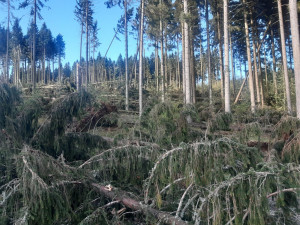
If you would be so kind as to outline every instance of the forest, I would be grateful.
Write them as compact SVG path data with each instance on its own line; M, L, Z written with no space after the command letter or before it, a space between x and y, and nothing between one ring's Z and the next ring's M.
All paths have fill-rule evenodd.
M299 29L300 1L292 0L105 0L100 4L93 0L77 0L73 12L73 25L79 29L74 37L79 43L80 54L75 62L65 62L67 43L61 33L55 36L43 18L43 8L55 0L0 0L6 18L0 24L0 225L33 225L114 224L227 225L275 225L279 224L294 225L300 224L300 48ZM116 7L122 11L106 52L98 51L103 36L95 16L100 5L109 11ZM30 16L26 34L19 18L12 13L25 8ZM110 47L117 41L121 41L124 47L116 60L109 58ZM133 46L128 44L132 39L137 43Z

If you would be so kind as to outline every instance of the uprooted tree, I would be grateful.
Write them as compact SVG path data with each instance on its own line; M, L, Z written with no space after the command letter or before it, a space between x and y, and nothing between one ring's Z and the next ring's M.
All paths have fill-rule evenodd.
M186 123L179 111L187 113L184 109L170 103L156 104L152 107L146 108L140 122L135 126L130 137L136 140L131 142L128 136L123 145L108 141L94 132L99 120L105 116L103 104L97 105L93 96L86 92L70 93L51 102L40 96L34 96L28 99L22 98L17 89L1 83L0 88L0 193L0 224L161 224L299 224L300 152L300 122L292 117L284 117L272 128L268 152L260 151L260 137L266 121L251 122L240 129L239 136L227 137L221 134L230 128L232 117L227 114L218 114L208 122L206 129L197 139ZM259 138L256 146L248 147L249 139L255 135ZM86 122L89 128L79 129ZM152 133L156 130L160 130L160 135ZM85 111L90 111L90 115L85 115Z

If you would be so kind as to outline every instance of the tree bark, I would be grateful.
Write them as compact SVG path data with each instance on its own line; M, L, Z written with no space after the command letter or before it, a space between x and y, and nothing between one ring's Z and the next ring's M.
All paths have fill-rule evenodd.
M124 0L124 9L125 13L124 17L125 19L125 108L127 112L129 109L129 95L128 78L128 33L127 16L127 0Z
M249 79L248 83L249 83L250 94L251 104L251 112L254 113L255 113L255 98L253 80L252 68L251 57L250 43L249 32L247 17L246 2L246 0L243 0L244 8L244 17L245 31L246 39L247 55L248 65Z
M286 50L285 38L284 29L283 17L282 10L281 0L277 0L278 6L279 21L280 27L281 44L282 52L281 50L282 55L283 69L285 82L286 96L287 104L287 108L288 114L291 114L292 110L290 93L290 89L288 73L287 61Z
M185 95L185 102L187 105L192 103L191 94L191 85L190 66L190 59L189 40L189 27L187 22L185 19L184 24L184 44L185 44L184 48L185 64L185 69L184 67L185 73L185 82L186 86ZM183 0L184 12L185 16L186 15L188 14L188 5L187 0Z
M33 85L33 89L37 88L36 87L36 20L37 8L37 4L36 0L34 0L34 11L33 28L33 52L32 54L33 56L31 65L32 69L32 75Z
M8 12L7 17L8 15L7 22L7 33L6 50L6 79L5 79L8 83L9 79L9 38L10 22L10 0L7 0L7 8Z
M141 3L141 11L140 28L140 41L139 46L140 44L139 55L139 115L141 118L142 114L142 106L143 108L142 102L142 98L143 98L142 94L143 74L142 75L143 69L143 41L144 23L144 0L141 0L140 5Z
M223 100L224 98L224 76L223 59L223 47L221 35L221 31L220 18L220 14L221 13L217 12L217 29L218 33L219 49L219 64L220 69L221 85L221 96Z
M210 105L212 105L213 101L212 92L212 88L211 71L211 59L210 54L211 56L210 49L210 39L209 22L208 4L208 0L205 0L205 16L206 24L207 42L207 58L208 70L207 74L208 78L209 98Z
M92 182L92 186L98 191L105 196L110 199L115 201L119 201L121 203L125 206L133 210L139 210L143 212L145 214L151 215L158 219L160 221L167 224L174 225L187 225L187 223L179 218L170 214L170 213L157 210L150 207L134 199L127 197L127 193L117 190L119 191L114 191L114 189L111 189Z
M164 61L164 38L163 25L162 18L162 14L161 12L160 19L160 39L161 55L160 67L161 69L161 86L162 98L162 102L166 101L165 100L165 78ZM162 1L160 0L160 4L162 4Z
M275 47L274 40L274 36L273 29L271 29L271 42L272 48L271 46L272 50L271 48L272 55L273 69L272 73L273 77L273 81L275 92L275 94L276 98L278 94L277 83L276 67Z
M86 24L86 73L85 80L86 84L85 82L86 88L87 86L89 74L89 61L88 57L89 43L89 29L88 22L89 6L88 1L90 0L86 0L86 19L85 17L86 21L85 20Z
M224 0L223 2L224 10L224 38L225 62L224 66L225 78L225 111L226 113L230 113L231 112L230 101L230 80L229 61L229 42L228 37L229 39L228 30L228 0Z
M291 29L293 50L294 64L295 82L296 96L297 119L300 119L300 69L300 48L299 31L298 22L297 5L297 1L295 0L289 0L290 18Z

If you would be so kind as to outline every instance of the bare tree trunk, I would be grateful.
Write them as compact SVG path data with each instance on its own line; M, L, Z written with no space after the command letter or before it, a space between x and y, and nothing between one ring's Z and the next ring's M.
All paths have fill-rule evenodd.
M272 53L273 65L273 70L272 72L273 76L273 80L275 92L275 94L276 98L278 94L277 83L276 67L275 47L274 40L274 36L273 29L271 29L271 37L272 51L271 49Z
M236 89L235 74L234 59L233 52L232 41L230 29L229 28L229 33L230 49L231 65L232 82L233 84L233 94L235 95L236 90L234 89Z
M220 18L220 14L221 13L217 12L217 29L218 33L219 49L219 54L220 54L219 58L219 62L221 78L221 96L223 100L224 98L224 77L223 60L223 46L221 36L221 31Z
M141 0L140 4L142 5L140 7L141 9L140 29L140 41L139 46L140 44L139 55L139 115L141 118L142 114L142 106L143 108L142 101L142 95L143 73L142 75L143 69L143 44L144 20L144 0Z
M283 17L282 13L282 9L281 0L277 0L278 6L279 21L280 27L281 43L282 53L283 69L285 82L286 96L287 104L287 108L288 114L291 114L292 110L290 93L290 89L288 73L287 61L286 52L285 36L284 31Z
M86 78L85 76L86 82L85 84L87 88L87 86L89 74L89 60L88 56L89 44L89 34L88 17L89 12L88 8L89 10L88 0L86 0L86 19L85 17L86 21Z
M128 78L128 33L127 16L127 0L124 0L124 8L125 14L124 12L125 24L125 58L125 108L128 112L129 108L129 95Z
M208 80L209 96L209 100L211 106L213 102L212 95L212 87L211 72L211 68L210 45L210 38L209 25L209 21L208 4L208 0L205 0L205 7L206 11L205 16L206 24L207 42L207 56L208 72L207 77L208 75Z
M190 58L189 43L189 27L187 22L185 19L184 24L184 41L185 45L184 49L185 61L185 75L186 85L185 96L186 102L185 102L187 105L192 103L191 98L191 86L190 67L190 63L189 56ZM184 14L188 15L188 5L187 0L183 0L184 12Z
M34 0L34 12L33 29L33 53L32 51L33 59L31 64L32 70L32 75L33 85L33 89L37 88L36 87L36 22L37 8L37 4L36 0Z
M166 101L165 100L165 79L164 62L164 38L163 25L162 18L162 14L161 12L160 19L160 39L161 55L161 59L160 63L161 71L161 84L162 98L162 102ZM162 0L160 0L160 4L162 4Z
M255 79L256 93L257 101L260 106L261 102L260 89L259 84L258 72L257 63L257 58L256 51L257 51L255 38L254 37L255 33L254 31L255 29L252 15L252 11L251 13L251 18L252 34L252 38L253 54L253 61L254 71Z
M229 39L228 30L228 0L224 0L224 33L225 59L225 63L224 67L225 75L225 111L226 113L230 113L231 112L230 103L230 80L229 61L229 42L228 37Z
M159 67L158 69L159 65L158 67L159 62L158 55L158 42L159 41L155 40L155 71L156 87L156 91L159 92Z
M243 0L244 8L244 15L245 31L246 37L247 55L248 64L249 80L249 87L250 91L251 107L251 112L254 113L255 113L255 98L253 80L252 66L251 59L250 41L249 35L249 31L247 18L246 1L247 0Z
M8 83L9 79L9 41L10 19L10 0L7 0L7 8L8 12L7 17L7 34L6 49L7 47L6 52L6 77L5 79Z
M185 46L185 42L184 44L185 37L183 24L181 25L182 37L182 41L181 39L182 43L182 76L183 86L183 90L184 97L183 99L185 105L186 100L185 96L186 88L185 70L185 51L184 53Z
M180 67L179 52L179 39L177 34L177 76L176 83L176 87L180 89L181 88L180 71Z
M293 50L294 64L295 79L296 95L297 118L300 119L300 69L300 49L299 30L298 23L297 4L297 0L289 0L290 20L291 27L292 41Z

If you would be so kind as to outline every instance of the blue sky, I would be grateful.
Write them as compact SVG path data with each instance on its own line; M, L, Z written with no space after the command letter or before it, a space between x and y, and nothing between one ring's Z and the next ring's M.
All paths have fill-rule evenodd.
M79 58L80 32L80 28L79 24L75 19L74 12L76 1L74 0L49 0L46 4L47 7L44 7L41 12L44 20L38 20L38 28L45 22L47 26L52 32L53 36L57 36L59 33L62 34L66 44L66 57L63 63L70 61L71 64ZM104 3L106 0L98 0L94 2L94 9L95 13L94 17L98 22L98 26L100 29L98 35L101 44L98 50L103 57L115 33L113 28L115 28L120 17L124 11L117 6L111 9L107 9ZM114 60L121 54L124 56L124 39L122 35L118 35L121 41L115 40L110 49L107 56ZM13 15L16 17L21 18L21 25L24 33L27 33L27 29L30 23L31 19L29 15L29 8L24 10L13 10ZM6 27L7 10L5 6L0 3L0 24ZM136 41L131 37L129 40L129 55L133 55L136 50ZM18 3L15 3L17 9Z

